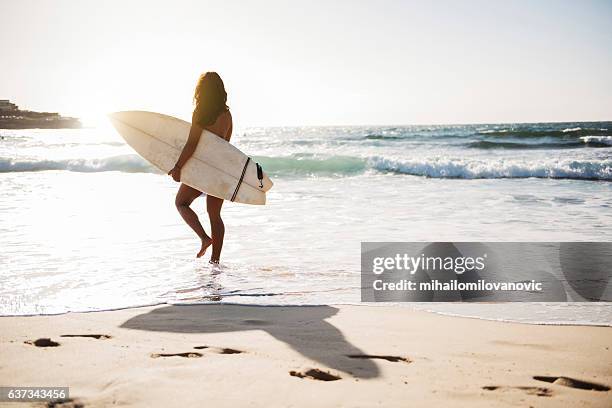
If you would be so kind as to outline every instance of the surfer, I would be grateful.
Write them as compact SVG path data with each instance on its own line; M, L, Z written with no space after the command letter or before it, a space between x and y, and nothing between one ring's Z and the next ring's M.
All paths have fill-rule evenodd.
M180 182L181 174L181 169L194 153L204 129L228 141L231 137L233 124L231 114L227 105L227 96L222 79L216 72L207 72L199 77L193 100L195 106L192 118L192 123L188 139L174 168L168 173L176 182ZM212 245L211 263L218 263L223 243L225 228L220 212L224 200L210 195L206 195L206 204L211 226L211 237L207 235L196 214L190 207L191 203L203 193L196 189L181 183L175 199L175 204L184 221L191 227L201 240L201 247L197 255L198 259L204 255L208 247Z

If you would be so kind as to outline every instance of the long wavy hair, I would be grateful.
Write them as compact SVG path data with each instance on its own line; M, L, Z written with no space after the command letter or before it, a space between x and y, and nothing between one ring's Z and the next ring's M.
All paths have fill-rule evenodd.
M199 77L195 90L193 101L194 107L192 122L202 127L208 126L214 124L220 114L229 109L227 105L227 96L222 79L216 72L206 72Z

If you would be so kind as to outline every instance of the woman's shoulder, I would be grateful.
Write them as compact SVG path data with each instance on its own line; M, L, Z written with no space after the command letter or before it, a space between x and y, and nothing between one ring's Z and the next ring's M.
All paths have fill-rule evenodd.
M231 113L229 109L227 109L224 114L225 116L226 114L226 130L224 139L225 138L228 142L231 137L232 132L233 128L233 119Z
M232 115L230 110L228 109L227 109L223 112L222 116L223 114L227 119L228 120L231 122L232 120Z
M223 113L222 114L222 120L224 124L225 127L230 128L233 126L233 120L232 115L229 109L228 109Z
M215 121L215 125L220 125L222 126L232 122L232 117L231 112L227 109L220 113Z

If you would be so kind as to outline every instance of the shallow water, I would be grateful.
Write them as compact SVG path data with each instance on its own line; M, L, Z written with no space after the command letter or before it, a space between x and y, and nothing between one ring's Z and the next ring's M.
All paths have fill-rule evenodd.
M0 290L0 314L30 314L107 309L165 302L180 303L215 301L268 304L304 304L359 303L360 241L610 241L612 236L612 149L609 145L612 123L570 124L449 126L393 128L257 128L238 131L232 142L262 163L275 182L264 207L225 203L223 213L227 232L220 269L212 269L206 260L193 259L199 245L193 233L184 225L173 204L177 184L135 155L110 128L71 130L0 130L0 215L1 281ZM446 313L496 319L544 323L612 324L611 304L528 304L496 305L472 304L409 305ZM200 216L205 220L204 199L194 202Z

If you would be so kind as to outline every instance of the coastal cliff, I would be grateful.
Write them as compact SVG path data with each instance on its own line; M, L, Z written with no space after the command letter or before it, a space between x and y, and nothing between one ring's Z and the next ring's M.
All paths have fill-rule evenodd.
M48 129L71 128L81 128L82 126L79 119L71 117L62 117L59 113L49 112L38 112L26 110L20 110L17 105L13 104L8 100L0 100L0 129L26 129L41 128Z

